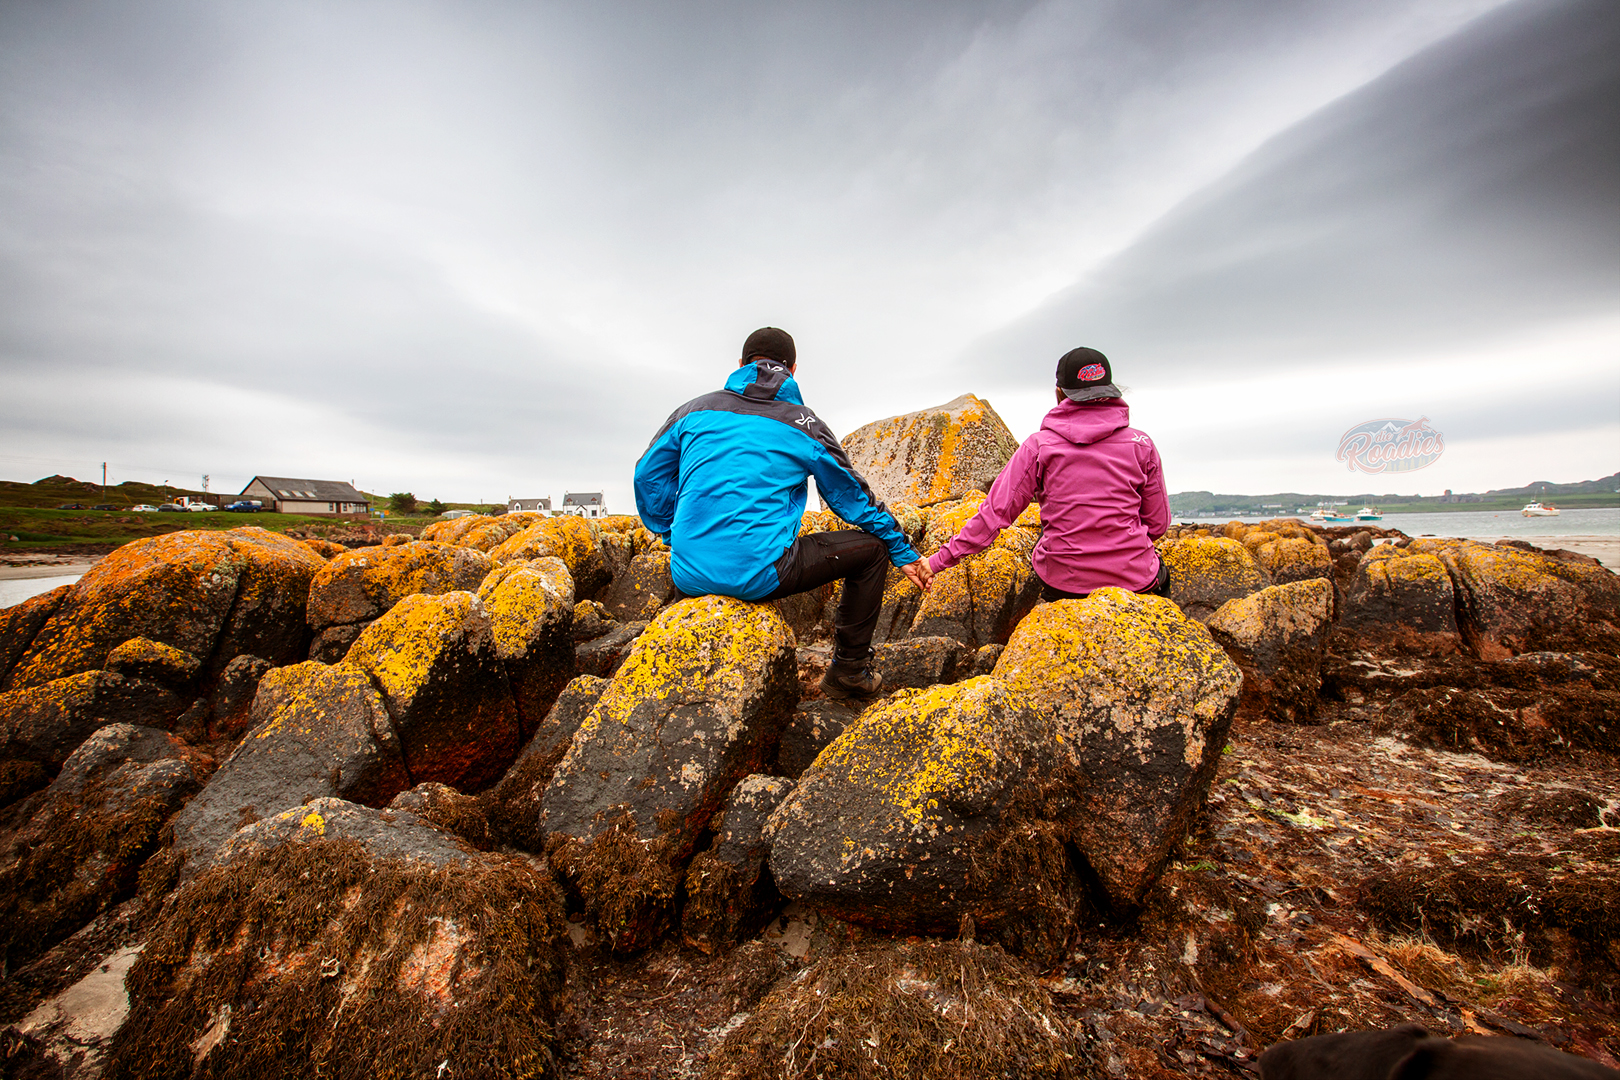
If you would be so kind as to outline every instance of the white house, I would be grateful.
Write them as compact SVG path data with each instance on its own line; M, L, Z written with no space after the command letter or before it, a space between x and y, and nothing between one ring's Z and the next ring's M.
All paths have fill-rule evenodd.
M277 512L317 515L363 514L369 512L368 498L347 482L328 480L255 476L237 498L244 500L259 500L265 509Z
M575 493L565 492L560 513L593 518L608 516L602 492L587 492Z
M509 498L507 505L507 512L521 512L525 511L547 513L551 513L551 500L548 496L544 498Z

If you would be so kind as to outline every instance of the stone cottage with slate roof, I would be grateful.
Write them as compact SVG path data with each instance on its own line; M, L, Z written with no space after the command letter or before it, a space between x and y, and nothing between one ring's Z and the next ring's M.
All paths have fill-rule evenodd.
M589 492L575 493L565 492L560 513L595 518L607 516L603 494L599 492Z
M239 495L240 500L259 500L265 509L283 513L327 515L366 514L370 508L368 498L347 482L328 480L255 476Z

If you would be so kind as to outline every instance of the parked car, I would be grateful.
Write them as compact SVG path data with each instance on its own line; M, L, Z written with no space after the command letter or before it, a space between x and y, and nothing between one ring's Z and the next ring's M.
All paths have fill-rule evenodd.
M241 500L227 505L223 507L224 511L243 513L259 512L262 508L262 504L257 501Z
M156 508L160 512L185 512L187 507L172 503L166 503Z
M148 504L138 504L130 507L130 511L143 513L150 512L156 512L159 508Z
M190 512L210 512L219 509L211 504L197 502L193 502L184 508Z
M89 508L83 504L73 503L59 505L58 509L65 510L85 510Z
M121 510L122 507L112 504L96 504L90 508L96 511L114 511Z

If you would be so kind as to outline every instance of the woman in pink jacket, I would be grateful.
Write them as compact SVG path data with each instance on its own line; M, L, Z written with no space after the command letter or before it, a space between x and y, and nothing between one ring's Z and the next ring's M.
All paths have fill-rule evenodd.
M1159 457L1149 436L1129 426L1129 409L1113 382L1109 360L1097 350L1077 347L1060 358L1057 370L1057 404L1044 418L1039 431L1027 438L994 482L978 511L958 535L927 560L930 573L938 573L986 547L1034 501L1040 502L1042 533L1033 553L1033 568L1043 583L1042 598L1048 600L1079 598L1105 586L1164 594L1169 574L1151 543L1169 529L1170 515Z

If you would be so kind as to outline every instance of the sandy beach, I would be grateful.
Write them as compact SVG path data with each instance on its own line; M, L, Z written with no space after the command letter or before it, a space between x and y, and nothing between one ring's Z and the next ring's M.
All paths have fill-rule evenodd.
M1494 544L1502 540L1523 540L1545 549L1559 549L1571 551L1597 559L1603 566L1613 571L1620 572L1620 536L1610 535L1532 536L1506 536L1498 534L1470 536L1466 538Z
M7 555L0 564L0 581L80 575L87 571L98 562L100 558L87 558L79 556L36 554Z

